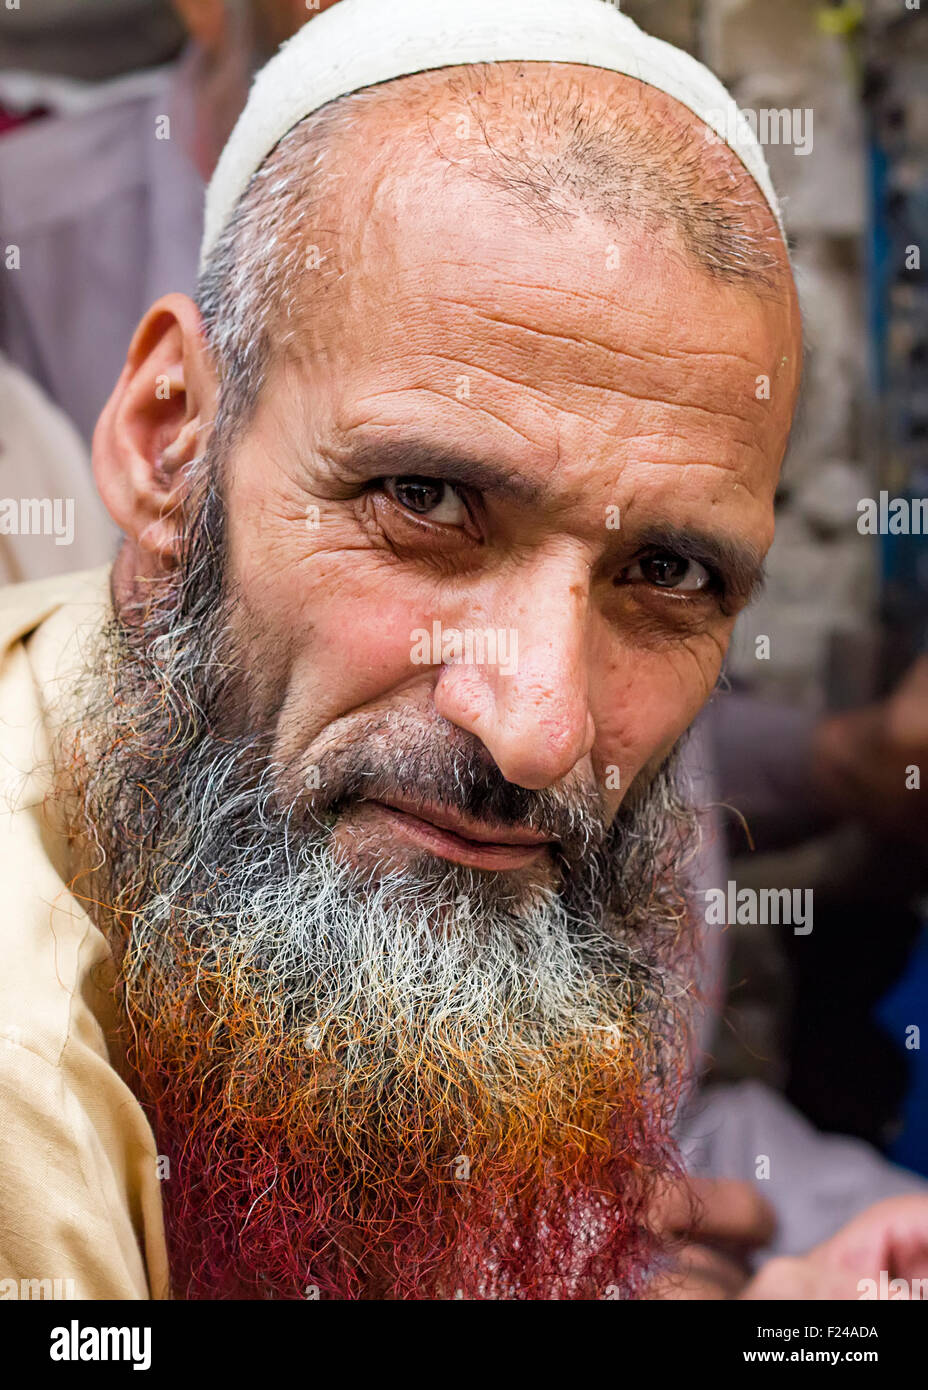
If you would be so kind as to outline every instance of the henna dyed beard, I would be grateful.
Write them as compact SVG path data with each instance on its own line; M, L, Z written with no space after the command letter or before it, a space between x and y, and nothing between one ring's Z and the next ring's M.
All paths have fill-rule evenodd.
M78 795L76 826L90 858L86 901L114 948L127 1081L145 1108L171 1175L162 1187L174 1298L592 1298L640 1293L656 1248L645 1216L655 1183L676 1167L669 1133L683 1059L690 943L679 869L693 830L667 767L605 826L595 790L531 792L506 783L477 740L440 720L431 730L401 722L328 749L320 790L282 795L289 773L270 758L273 727L246 734L233 718L249 701L247 665L224 578L220 492L207 481L180 570L120 613L102 638L79 725L61 745L60 775ZM363 874L332 855L332 828L364 788L397 789L399 783L443 802L546 829L559 837L557 887L450 865L426 855L402 871Z

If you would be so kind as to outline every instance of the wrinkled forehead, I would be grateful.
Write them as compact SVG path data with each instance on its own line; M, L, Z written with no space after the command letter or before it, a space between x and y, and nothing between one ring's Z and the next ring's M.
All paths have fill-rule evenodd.
M671 478L681 498L711 479L716 491L737 484L766 509L788 433L799 361L790 301L716 281L692 265L679 237L671 231L642 238L632 220L621 230L581 210L562 226L523 220L496 191L456 176L441 186L397 177L380 181L351 209L351 232L337 246L328 298L301 297L289 319L288 366L268 382L267 409L297 424L294 435L311 440L334 465L370 444L370 466L389 471L385 442L416 436L461 455L493 458L513 476L548 483L554 509L612 485L620 469L643 484ZM397 471L430 474L433 466L406 461Z
M293 265L303 275L296 306L324 296L325 313L310 313L307 323L317 343L345 327L344 313L363 323L370 305L411 289L419 300L458 295L461 315L478 304L492 312L494 297L520 285L543 295L553 312L557 293L601 293L604 313L615 298L651 304L673 338L675 296L695 295L701 315L711 314L719 340L767 315L781 320L774 331L788 339L798 314L788 254L767 202L730 148L705 139L705 124L673 98L625 75L577 65L512 63L446 70L397 79L360 95L293 152L293 163L305 165L323 143L326 159L315 164L310 198L295 204L282 235L294 239Z
M398 230L434 215L457 177L496 195L512 215L514 236L528 225L552 231L569 229L581 210L611 228L634 223L641 234L671 231L710 276L788 297L792 280L786 246L766 198L737 156L690 110L665 93L626 75L576 64L496 63L439 70L396 79L344 98L290 133L280 150L266 162L263 184L274 189L302 181L307 199L291 207L273 230L282 237L307 242L317 228L331 250L356 243L372 213L388 205ZM337 267L322 254L314 287L324 287ZM461 226L468 235L487 211L474 210Z
M342 0L296 34L257 75L244 110L222 154L207 193L203 253L206 257L252 174L281 137L306 116L345 95L407 75L461 66L494 66L507 62L567 64L631 75L656 90L667 93L694 112L734 150L761 187L775 217L779 218L776 197L761 148L750 129L737 129L738 109L732 97L711 71L686 52L647 34L615 6L596 0L470 0L393 0L389 7L380 0Z
M576 63L499 62L439 69L387 81L339 99L303 122L319 132L319 139L307 148L307 158L328 161L338 172L349 195L365 175L387 182L391 175L407 177L436 167L470 174L504 186L507 168L519 182L526 206L547 193L549 210L594 195L599 211L636 206L643 213L649 204L683 215L685 203L712 203L765 235L772 250L785 259L784 241L768 198L735 151L689 108L663 91L626 74Z
M675 428L693 438L717 434L718 412L741 400L746 430L764 432L763 469L782 452L799 365L798 308L783 239L762 194L731 149L705 139L705 123L674 99L628 76L581 65L516 63L451 69L400 78L343 100L293 131L270 158L254 199L250 259L229 279L241 288L235 313L244 326L248 279L265 287L269 317L257 306L250 323L269 339L271 364L296 364L298 388L318 422L337 396L352 428L375 399L407 397L417 412L479 377L516 428L536 428L522 417L529 401L546 393L558 409L604 421L622 393L653 392L674 405ZM776 387L774 409L757 392L760 375ZM472 398L454 403L473 429L477 419ZM621 420L638 419L633 405ZM263 397L276 386L266 377Z

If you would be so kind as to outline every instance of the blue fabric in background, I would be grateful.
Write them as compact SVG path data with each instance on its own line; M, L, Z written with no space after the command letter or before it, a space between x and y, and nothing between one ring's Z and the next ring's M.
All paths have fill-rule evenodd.
M909 1084L901 1116L902 1130L886 1151L890 1159L928 1177L928 920L921 935L912 953L906 971L875 1009L875 1017L904 1052L909 1069ZM906 1030L914 1024L920 1029L919 1048L906 1048Z

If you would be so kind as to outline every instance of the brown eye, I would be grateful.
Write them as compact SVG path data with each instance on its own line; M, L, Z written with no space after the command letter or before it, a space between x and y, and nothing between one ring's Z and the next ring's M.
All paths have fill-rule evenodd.
M631 565L624 575L624 579L648 583L658 588L686 592L696 592L711 585L712 577L706 566L673 552L657 551L641 557Z
M403 476L384 479L384 489L399 505L416 514L438 523L455 526L465 526L469 515L466 505L454 487L441 480L415 476Z

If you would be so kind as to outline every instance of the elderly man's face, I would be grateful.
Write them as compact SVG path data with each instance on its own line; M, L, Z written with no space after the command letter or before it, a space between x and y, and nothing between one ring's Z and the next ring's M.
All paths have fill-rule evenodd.
M674 239L577 215L541 227L487 185L406 144L421 129L398 102L400 129L374 108L348 151L351 193L299 223L267 378L240 433L212 433L217 379L195 306L178 296L159 302L142 323L95 439L96 476L130 540L115 566L116 617L87 686L85 729L72 759L92 853L94 908L119 961L129 1079L178 1169L164 1196L174 1281L189 1296L300 1297L308 1281L330 1296L601 1297L606 1285L642 1289L653 1245L646 1216L653 1187L673 1165L671 1127L685 1056L692 938L684 880L692 823L664 759L713 687L735 617L771 538L773 490L790 423L799 366L799 323L791 288L762 298L703 273Z
M508 782L544 789L563 781L597 787L609 818L638 774L658 765L715 686L734 621L773 533L773 496L793 409L800 359L799 324L794 298L766 299L708 278L677 247L579 215L569 230L527 229L476 183L449 179L441 197L358 170L359 199L334 254L345 273L334 292L314 303L307 270L304 307L227 474L230 571L244 601L254 673L250 719L275 717L275 752L294 775L307 776L332 741L370 735L383 717L405 711L426 725L438 716L479 738ZM351 852L396 860L422 848L483 867L513 868L545 853L536 844L475 849L421 824L413 788L401 811L368 801L350 817ZM502 634L504 662L422 660L422 629L432 637L434 625Z

